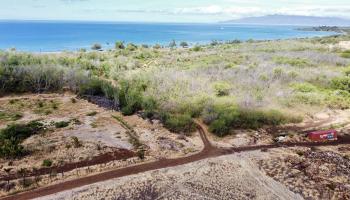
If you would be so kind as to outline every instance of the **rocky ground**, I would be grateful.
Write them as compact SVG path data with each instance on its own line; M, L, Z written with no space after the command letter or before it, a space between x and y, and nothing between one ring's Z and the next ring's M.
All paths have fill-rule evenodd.
M112 116L121 116L119 112L107 110L91 103L86 100L77 98L75 95L67 93L65 94L45 94L31 95L9 96L0 98L0 129L4 128L8 125L13 124L27 123L34 120L39 120L49 127L43 134L34 135L23 142L23 146L29 150L30 154L19 159L0 159L0 176L5 176L7 173L3 170L10 168L12 173L16 173L21 168L31 171L33 167L42 169L44 160L51 160L54 167L60 163L69 163L78 162L93 158L93 157L120 149L126 149L132 151L138 151L132 142L127 129L117 120ZM135 131L139 141L146 147L145 157L144 161L165 158L172 158L185 156L199 151L204 147L197 133L193 133L192 137L182 136L169 132L158 121L146 121L136 115L122 118ZM130 162L120 161L122 163L110 163L105 166L92 166L87 173L85 169L80 171L79 176L85 174L89 174L113 167L122 166L128 164L139 163L134 161ZM41 183L46 184L61 180L62 178L42 177ZM54 126L58 122L69 122L68 126L58 128ZM73 172L70 178L68 172L63 179L68 179L77 176L77 172ZM8 192L3 189L7 187L0 187L0 195ZM79 145L74 142L74 136L78 139ZM19 190L24 189L17 184ZM0 180L0 186L4 184Z
M287 186L290 190L301 194L306 199L350 199L350 148L347 144L342 146L311 148L303 148L281 149L273 150L269 159L259 161L261 169L268 175Z
M181 166L159 170L144 173L112 180L87 186L58 194L45 197L40 199L133 199L222 199L226 199L230 200L235 199L302 199L301 196L290 191L286 187L267 176L259 169L255 161L257 158L268 157L268 153L257 152L243 153L204 160Z

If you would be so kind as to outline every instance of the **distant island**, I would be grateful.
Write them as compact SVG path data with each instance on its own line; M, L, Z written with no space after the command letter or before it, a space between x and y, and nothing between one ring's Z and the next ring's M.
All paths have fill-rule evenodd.
M320 17L310 16L290 15L266 15L268 16L240 18L242 19L224 21L220 23L241 24L251 24L274 25L288 25L309 26L337 26L339 27L350 26L350 19L339 18L335 17Z
M296 30L307 31L323 31L330 32L343 33L343 29L337 26L320 26L316 27L311 27L299 28Z

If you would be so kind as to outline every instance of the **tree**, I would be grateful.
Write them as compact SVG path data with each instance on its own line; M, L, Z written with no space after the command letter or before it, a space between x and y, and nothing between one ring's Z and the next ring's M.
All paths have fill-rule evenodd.
M123 41L117 41L115 44L115 49L125 49L125 46Z
M90 48L93 50L101 50L102 49L102 45L98 43L96 43Z
M187 48L189 46L187 42L184 41L180 43L180 46L183 48Z
M172 41L169 45L170 48L175 48L177 45L175 40L172 40Z

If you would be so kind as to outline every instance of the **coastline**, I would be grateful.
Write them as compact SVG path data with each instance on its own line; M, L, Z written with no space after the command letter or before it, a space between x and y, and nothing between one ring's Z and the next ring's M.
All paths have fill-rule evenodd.
M24 52L48 54L52 54L66 52L77 52L81 49L89 50L92 45L96 43L101 44L104 50L114 49L114 42L119 40L138 45L145 44L151 46L158 44L164 46L168 46L174 39L178 45L182 41L187 42L192 47L197 45L204 46L209 45L212 41L216 41L224 43L228 41L238 40L244 42L249 40L260 41L267 41L291 39L305 39L318 37L333 36L340 33L326 32L305 31L295 30L300 26L270 25L265 26L259 25L245 25L214 23L193 24L187 23L124 23L105 24L101 23L83 23L73 22L65 23L59 22L55 23L39 22L25 22L17 21L11 24L11 21L5 23L9 31L4 33L4 41L0 41L0 50L7 51L14 47L19 52ZM50 29L47 34L36 30L32 30L32 26L37 27ZM34 33L23 35L24 31L31 31ZM0 28L4 26L4 22L0 22ZM29 26L28 30L22 27Z

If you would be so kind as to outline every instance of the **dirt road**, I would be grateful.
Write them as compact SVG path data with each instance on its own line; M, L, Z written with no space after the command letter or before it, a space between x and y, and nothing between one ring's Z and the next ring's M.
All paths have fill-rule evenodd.
M94 175L73 180L49 186L26 192L21 193L6 197L0 199L3 200L18 200L31 199L45 196L56 193L91 184L98 182L105 181L110 179L122 177L135 174L144 172L154 170L181 165L201 160L208 158L215 157L223 155L231 154L238 152L266 149L278 148L282 146L288 147L299 146L304 146L308 147L317 146L336 145L341 144L350 144L350 138L348 137L341 138L337 141L333 141L324 143L289 143L266 145L231 148L218 148L213 146L210 142L207 137L207 133L206 129L203 124L196 120L197 127L199 131L202 140L204 144L204 148L200 153L186 157L173 159L166 159L144 164L117 169L99 174Z

